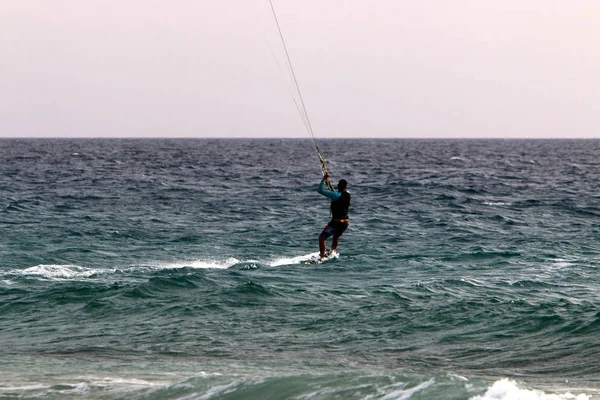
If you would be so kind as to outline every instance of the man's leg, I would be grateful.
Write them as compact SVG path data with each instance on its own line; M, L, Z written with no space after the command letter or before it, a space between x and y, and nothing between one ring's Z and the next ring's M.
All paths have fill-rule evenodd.
M321 237L323 236L321 234L319 237L319 247L320 257L323 258L325 254L325 246L326 246L325 242L325 238Z
M326 244L326 240L330 235L330 233L328 233L329 225L328 223L323 229L320 235L319 236L319 248L320 258L323 258L325 255Z
M333 237L331 246L331 250L332 252L337 248L339 239L339 235L338 237Z
M335 249L337 249L340 236L343 234L346 229L348 225L346 224L344 225L340 225L336 226L336 228L332 238L332 242L331 249L332 253Z

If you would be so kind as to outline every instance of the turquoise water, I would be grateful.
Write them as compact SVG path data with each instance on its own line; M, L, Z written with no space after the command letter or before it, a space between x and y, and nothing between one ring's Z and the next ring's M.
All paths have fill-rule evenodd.
M0 398L205 399L591 399L600 397L600 250L599 141L403 140L326 140L318 142L335 180L346 178L353 196L350 227L340 241L339 258L320 265L303 265L297 260L317 250L317 236L328 220L328 200L315 192L321 175L310 141L300 140L1 140L0 148Z

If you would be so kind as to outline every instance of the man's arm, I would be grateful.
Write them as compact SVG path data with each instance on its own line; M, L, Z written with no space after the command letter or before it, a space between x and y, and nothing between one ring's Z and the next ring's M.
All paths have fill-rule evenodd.
M326 189L326 182L327 182L325 178L323 178L320 183L318 189L318 193L319 193L325 196L334 201L339 199L341 195L341 193L334 191Z

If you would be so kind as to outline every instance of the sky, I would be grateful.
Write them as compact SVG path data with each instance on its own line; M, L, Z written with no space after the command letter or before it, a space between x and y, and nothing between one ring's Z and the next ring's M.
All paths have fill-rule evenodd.
M323 138L600 138L600 0L272 0L315 136ZM294 102L300 102L286 65L286 58L268 0L23 0L5 2L0 8L0 137L225 137L308 138L308 133Z

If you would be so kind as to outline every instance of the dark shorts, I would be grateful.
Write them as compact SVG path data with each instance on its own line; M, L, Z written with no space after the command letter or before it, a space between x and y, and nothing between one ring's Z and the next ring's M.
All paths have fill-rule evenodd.
M349 224L347 222L343 223L339 222L331 221L325 227L319 236L322 239L326 239L332 236L335 238L339 238L347 228Z

